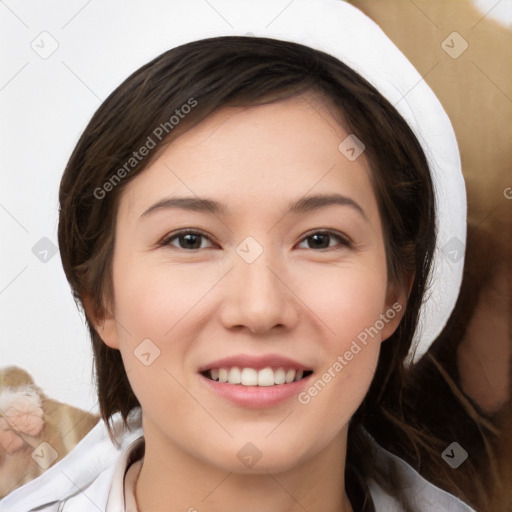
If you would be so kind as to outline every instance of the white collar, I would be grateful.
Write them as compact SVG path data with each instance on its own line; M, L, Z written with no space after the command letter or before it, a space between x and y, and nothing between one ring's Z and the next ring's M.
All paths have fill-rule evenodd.
M105 510L105 512L117 512L121 511L128 512L137 512L134 490L135 480L131 479L127 483L127 474L129 467L143 456L145 443L143 435L130 443L121 454L115 468Z

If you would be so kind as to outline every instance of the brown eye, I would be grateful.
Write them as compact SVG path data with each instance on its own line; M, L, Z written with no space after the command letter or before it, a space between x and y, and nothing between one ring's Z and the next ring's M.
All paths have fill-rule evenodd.
M209 237L203 233L198 231L184 230L166 237L158 244L161 246L169 246L173 248L189 251L197 251L208 247L202 246L202 238L211 242ZM338 241L338 248L351 247L350 241L340 233L332 230L324 230L315 232L304 238L302 243L305 241L309 241L307 249L336 249L336 245L332 246L330 242L333 238ZM177 241L178 246L173 242Z
M162 246L170 246L179 249L195 251L206 247L201 247L201 238L205 239L210 240L207 236L200 232L194 231L182 231L165 238L160 244ZM177 248L172 242L176 239L179 245Z
M325 230L323 231L319 231L307 236L302 241L306 241L310 240L311 242L307 248L314 249L330 249L333 247L329 245L330 240L333 238L337 239L342 247L350 247L351 245L348 239L339 233L331 230Z

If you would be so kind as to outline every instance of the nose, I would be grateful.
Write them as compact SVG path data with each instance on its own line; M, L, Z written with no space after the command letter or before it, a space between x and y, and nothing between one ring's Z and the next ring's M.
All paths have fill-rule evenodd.
M220 312L221 320L227 329L238 329L247 328L254 334L263 334L277 328L282 329L288 329L294 326L299 317L299 309L300 301L294 293L281 264L275 258L270 256L268 251L264 251L254 262L249 263L239 256L235 255L233 268L227 277L225 293Z

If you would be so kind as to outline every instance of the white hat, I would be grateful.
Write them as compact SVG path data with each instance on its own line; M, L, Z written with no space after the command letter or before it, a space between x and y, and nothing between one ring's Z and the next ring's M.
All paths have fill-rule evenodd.
M121 59L131 72L155 56L173 47L192 41L211 37L235 35L252 35L296 42L330 54L347 64L366 79L387 98L410 126L425 152L430 168L435 190L438 238L434 254L431 285L426 291L418 326L405 365L418 361L443 329L455 305L461 286L466 236L466 216L467 208L465 188L456 138L450 121L440 102L415 68L376 23L352 5L340 0L293 0L278 7L276 0L224 0L213 3L202 0L157 0L151 3L151 9L159 9L162 22L158 22L152 17L151 27L143 27L147 4L130 6L121 18L123 32L131 36L124 38L124 54Z

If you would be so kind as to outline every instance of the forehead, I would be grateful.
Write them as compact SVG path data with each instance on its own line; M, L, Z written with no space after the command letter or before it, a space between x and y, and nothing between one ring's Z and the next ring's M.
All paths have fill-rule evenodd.
M365 154L351 162L340 150L340 145L350 134L339 122L339 117L329 102L309 94L273 103L248 107L225 107L212 114L171 143L160 156L125 188L120 207L125 211L139 212L148 201L169 193L215 197L225 203L241 207L249 202L257 207L262 201L282 203L286 196L292 198L310 193L340 192L347 195L366 196L371 188Z

